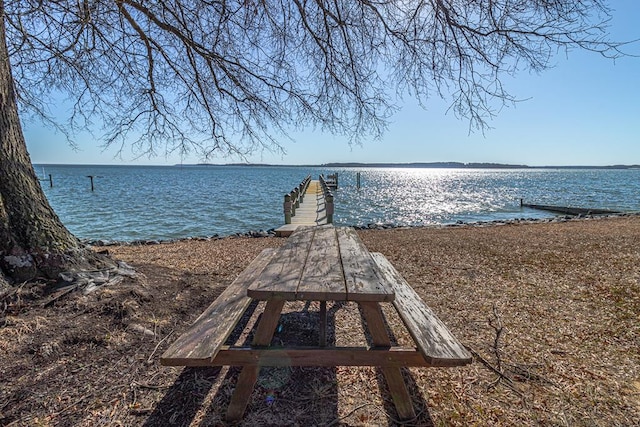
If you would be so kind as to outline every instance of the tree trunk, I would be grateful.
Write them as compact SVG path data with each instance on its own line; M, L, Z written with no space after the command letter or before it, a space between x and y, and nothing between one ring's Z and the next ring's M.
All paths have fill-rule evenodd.
M30 160L18 115L15 91L6 42L3 2L0 0L0 278L4 274L9 280L16 281L31 280L38 277L57 278L60 272L94 268L104 262L95 253L86 247L66 229L50 206L43 192Z

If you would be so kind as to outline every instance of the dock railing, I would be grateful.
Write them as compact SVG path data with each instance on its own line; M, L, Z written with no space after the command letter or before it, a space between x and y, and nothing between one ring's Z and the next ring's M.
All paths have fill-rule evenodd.
M338 173L336 172L333 174L328 174L325 180L326 185L331 189L337 189L338 187Z
M303 179L300 184L296 187L290 192L284 195L284 200L283 207L285 219L285 224L291 224L291 219L295 214L296 208L300 207L300 203L304 201L304 195L311 181L311 176L309 175Z
M334 198L330 188L327 182L322 174L319 177L319 181L322 189L325 201L325 205L327 222L329 224L333 223L334 207Z

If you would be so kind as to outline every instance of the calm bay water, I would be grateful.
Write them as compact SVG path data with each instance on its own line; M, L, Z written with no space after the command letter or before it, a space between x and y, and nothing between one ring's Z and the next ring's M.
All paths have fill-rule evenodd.
M206 166L114 166L36 165L36 172L44 177L53 175L54 187L50 189L48 179L41 182L51 204L65 225L79 238L130 241L140 239L167 239L197 236L225 235L252 230L267 230L283 224L282 197L310 173L314 179L321 173L339 172L340 187L335 194L336 207L335 222L340 225L366 225L370 223L386 223L398 225L422 225L529 218L547 218L554 214L519 207L520 197L530 203L639 211L640 207L640 170L609 170L525 169L509 170L364 168L332 169L299 167ZM356 189L356 172L361 172L361 189ZM95 191L91 192L89 175L93 175Z

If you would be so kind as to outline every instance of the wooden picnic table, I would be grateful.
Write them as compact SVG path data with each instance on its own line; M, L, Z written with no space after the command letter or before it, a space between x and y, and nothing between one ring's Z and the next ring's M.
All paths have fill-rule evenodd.
M399 416L404 419L415 418L415 411L400 369L409 366L460 366L471 362L471 356L428 307L382 254L370 253L353 229L328 226L304 228L296 232L278 249L266 249L161 357L161 364L177 366L243 366L227 412L227 419L236 420L242 417L258 377L261 366L378 366L382 370ZM291 347L271 349L270 345L286 301L320 301L319 342L317 346ZM350 301L358 303L373 344L368 347L338 347L326 345L326 301ZM267 301L250 346L235 346L223 345L253 299ZM415 347L409 348L392 346L380 303L392 303L415 341Z

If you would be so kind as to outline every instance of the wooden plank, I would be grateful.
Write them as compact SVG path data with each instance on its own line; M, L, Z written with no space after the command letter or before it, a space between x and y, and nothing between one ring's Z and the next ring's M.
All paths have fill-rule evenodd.
M319 333L319 344L321 347L325 347L327 343L327 318L326 301L320 301L319 318L320 316Z
M403 378L402 373L399 367L381 367L382 372L386 380L391 395L397 410L398 414L401 419L412 419L416 417L411 398ZM360 306L368 328L373 340L374 346L390 346L390 339L385 325L383 315L379 303L373 302L359 302Z
M389 335L387 331L381 309L378 303L374 302L362 302L359 303L362 314L366 322L367 330L368 328L374 346L391 346Z
M423 355L430 366L458 366L471 363L472 359L470 354L464 347L453 335L446 326L422 300L412 287L408 284L385 257L379 253L371 253L386 281L395 289L396 298L393 303L395 307L414 340L419 350Z
M389 347L293 347L273 349L269 348L223 346L214 360L203 362L195 366L245 366L249 365L270 366L307 366L324 367L347 366L412 367L429 367L420 353L415 348Z
M349 228L337 228L337 232L340 250L340 254L346 283L347 293L347 300L354 301L392 301L394 297L393 291L383 282L379 276L374 262L364 244L353 229Z
M325 203L324 197L318 180L311 180L306 189L303 200L295 212L295 216L292 216L291 223L295 225L309 225L313 226L326 224L327 220L326 216L323 212Z
M413 405L412 399L409 393L400 367L392 367L382 366L381 369L384 376L399 417L404 420L411 420L416 418L416 414Z
M297 224L286 224L276 229L275 230L276 237L288 237L294 233L298 228L302 226L303 225Z
M316 228L310 227L300 229L290 236L285 244L279 248L276 254L265 268L262 273L249 287L247 291L247 295L252 298L263 300L270 299L296 300L296 292L306 260L313 236Z
M269 346L279 321L284 302L283 300L268 300L265 308L262 314L253 339L253 345Z
M258 365L249 365L244 366L238 378L234 392L232 396L227 411L226 420L233 421L241 419L245 411L259 374L260 369ZM277 326L284 303L284 300L269 300L257 326L253 341L253 346L269 346Z
M242 418L254 387L259 373L260 367L256 365L249 365L243 367L238 377L237 383L227 410L226 417L227 421L236 421Z
M160 359L161 365L172 366L191 366L199 360L211 360L224 343L251 302L251 299L247 297L247 286L256 278L269 262L276 252L276 248L266 248L248 266L195 321L190 328L177 339L164 353Z
M347 296L344 277L340 260L340 255L335 227L330 225L317 228L312 241L302 275L298 286L296 300L314 300L318 301L337 300L345 300Z

